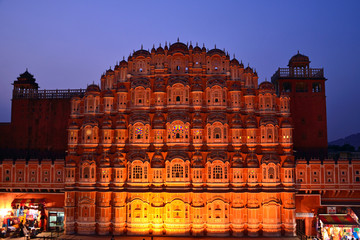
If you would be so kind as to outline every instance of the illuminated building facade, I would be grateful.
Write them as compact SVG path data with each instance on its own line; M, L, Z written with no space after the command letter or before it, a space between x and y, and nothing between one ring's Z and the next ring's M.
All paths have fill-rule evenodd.
M295 235L295 201L294 160L292 150L292 130L289 98L285 93L277 97L273 83L264 82L258 86L258 78L256 72L240 63L235 59L231 60L225 52L219 49L210 50L177 42L169 46L154 48L150 52L142 49L135 52L101 77L101 86L89 85L83 97L72 98L68 137L68 153L65 166L65 228L68 233L107 234L112 231L116 234L193 235L210 235L257 236L261 232L265 236Z
M101 86L93 84L84 89L54 90L40 90L32 75L27 70L14 82L11 123L0 123L0 146L0 217L15 204L32 200L36 202L45 201L45 215L65 213L65 233L130 235L255 236L292 236L296 234L316 235L319 214L326 213L328 207L336 208L335 213L344 213L344 207L359 207L360 191L360 155L342 156L338 159L323 155L319 158L313 152L324 152L327 145L325 87L323 69L310 69L308 57L298 54L290 59L289 68L279 68L272 78L272 83L264 82L259 85L256 72L216 48L211 50L178 42L149 51L140 49L101 76ZM304 154L295 158L293 149Z

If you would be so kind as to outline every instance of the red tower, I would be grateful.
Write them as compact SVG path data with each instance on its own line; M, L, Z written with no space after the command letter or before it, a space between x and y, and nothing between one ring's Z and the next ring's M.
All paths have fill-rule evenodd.
M309 154L312 156L324 156L327 151L327 147L328 143L327 138L326 101L325 92L325 80L323 70L322 68L310 68L309 66L310 62L308 57L303 55L298 52L298 53L289 60L288 68L279 68L272 77L272 82L274 83L278 96L283 92L289 93L290 99L290 107L293 121L294 131L294 145L295 155L300 156L304 156Z

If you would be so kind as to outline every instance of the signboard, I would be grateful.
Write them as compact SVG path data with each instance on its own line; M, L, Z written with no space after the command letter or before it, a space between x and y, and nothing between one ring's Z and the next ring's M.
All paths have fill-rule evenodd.
M296 217L298 218L311 217L311 218L314 217L314 213L296 213Z
M327 207L327 213L330 214L336 214L336 207Z

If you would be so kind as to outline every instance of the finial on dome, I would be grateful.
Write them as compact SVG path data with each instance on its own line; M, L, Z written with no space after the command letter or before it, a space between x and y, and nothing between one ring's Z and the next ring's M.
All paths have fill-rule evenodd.
M205 47L205 44L203 42L203 47Z
M177 42L179 42L179 36L177 39Z
M125 60L125 57L123 55L123 60Z
M192 41L190 41L190 45L192 45Z
M267 82L267 77L265 77L265 82Z
M165 41L165 46L167 46L167 41Z
M111 66L109 66L109 70L111 70Z
M216 48L216 43L215 45L215 50Z
M235 54L233 54L233 58L235 59Z
M187 43L187 48L188 46L188 41Z
M153 43L153 48L155 48L155 45Z
M243 64L242 60L241 59L241 64Z
M26 72L28 72L28 68L26 68Z
M297 54L299 54L299 50L298 49Z
M141 50L143 50L143 44L141 44Z
M116 61L116 65L118 65L118 61Z
M198 42L196 42L196 46L198 46Z
M159 47L161 47L161 43L159 43Z

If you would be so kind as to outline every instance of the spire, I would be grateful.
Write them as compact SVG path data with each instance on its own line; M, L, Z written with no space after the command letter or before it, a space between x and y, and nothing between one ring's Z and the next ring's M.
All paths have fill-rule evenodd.
M216 43L215 45L215 50L216 48Z
M123 55L123 60L125 60L125 57Z
M198 46L198 42L196 42L196 46Z
M143 44L141 44L141 50L143 50Z
M179 36L177 39L177 42L179 42Z
M233 57L235 60L235 54L234 52Z

